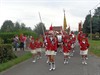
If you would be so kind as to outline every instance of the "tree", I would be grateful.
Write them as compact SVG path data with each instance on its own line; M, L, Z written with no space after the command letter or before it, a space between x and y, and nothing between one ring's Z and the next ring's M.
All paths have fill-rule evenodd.
M27 26L23 23L21 23L21 29L25 29L25 26Z
M39 35L43 35L43 30L45 32L46 31L46 27L45 27L44 23L41 22L35 26L34 31L35 32Z
M17 23L16 21L15 26L14 30L15 28L15 30L19 30L21 27L18 21Z
M14 30L14 25L12 21L10 20L6 20L1 27L1 31L4 32L10 32Z
M94 27L94 31L95 33L98 32L100 33L100 8L99 6L96 10L95 8L95 12L93 17L94 19L93 25Z
M99 24L100 21L99 16L98 18L95 14L93 17L92 24L92 32L94 33L99 32L100 28L99 30L100 22Z
M94 35L97 31L98 32L100 33L100 7L97 8L97 10L96 8L93 16L92 19L90 14L89 13L86 17L83 25L83 32L86 33L90 33L90 19L91 17L92 28L92 32Z
M85 19L83 26L83 32L86 33L90 33L90 20L91 16L92 15L88 14Z
M95 12L94 15L95 15L98 16L96 15L100 16L100 8L99 6L96 10L95 8Z

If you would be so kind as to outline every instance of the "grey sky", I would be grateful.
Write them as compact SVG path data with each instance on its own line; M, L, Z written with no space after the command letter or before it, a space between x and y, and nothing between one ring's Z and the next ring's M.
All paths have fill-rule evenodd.
M34 28L34 24L35 25L40 22L39 16L38 13L39 11L41 14L42 20L45 24L45 25L47 28L48 29L52 22L53 27L54 26L58 26L63 25L63 19L64 13L63 15L63 10L64 8L66 12L66 16L67 24L70 25L72 31L73 30L77 30L78 26L78 23L82 20L83 23L86 16L89 12L89 10L93 8L95 6L100 2L99 0L0 0L0 28L1 26L5 20L12 20L14 22L18 21L21 22L25 23L27 27L31 27Z

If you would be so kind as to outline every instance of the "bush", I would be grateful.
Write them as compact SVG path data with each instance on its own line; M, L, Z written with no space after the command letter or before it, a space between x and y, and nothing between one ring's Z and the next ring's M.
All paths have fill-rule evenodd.
M37 34L32 31L24 31L22 32L13 32L5 33L7 32L0 33L0 38L3 39L5 45L6 44L11 44L12 42L12 38L16 35L20 36L21 33L22 35L22 33L27 36L34 36L34 38L37 38Z
M0 64L0 72L4 71L4 70L8 69L13 66L26 60L32 57L32 54L29 52L27 53L24 55L23 55L20 57L14 59L5 63Z
M16 58L15 54L13 52L12 45L10 44L0 44L0 63L3 63L8 61L9 60Z
M92 39L95 40L100 40L100 34L98 32L94 34L92 34ZM90 35L89 33L89 37L90 39Z
M99 40L100 38L98 31L96 34L95 32L95 39Z
M3 42L3 41L0 37L0 44L4 43Z

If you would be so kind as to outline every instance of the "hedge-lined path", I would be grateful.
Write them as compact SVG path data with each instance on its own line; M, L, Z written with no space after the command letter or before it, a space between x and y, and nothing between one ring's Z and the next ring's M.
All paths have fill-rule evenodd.
M32 58L13 67L1 73L0 74L1 75L100 75L100 58L92 55L89 55L88 64L86 65L82 65L81 62L81 58L79 54L79 48L77 45L75 49L76 50L75 53L74 58L73 56L70 60L70 63L65 65L63 63L63 55L60 53L59 52L55 58L56 58L56 70L54 71L49 71L48 68L49 70L49 66L50 65L46 64L46 58L43 53L42 59L39 60L35 63L32 62Z

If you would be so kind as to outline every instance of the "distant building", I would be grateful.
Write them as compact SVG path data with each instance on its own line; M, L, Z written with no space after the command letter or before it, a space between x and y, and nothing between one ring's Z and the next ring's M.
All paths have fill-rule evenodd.
M62 26L53 26L53 30L56 31L60 32L62 28Z
M52 26L53 31L55 31L60 32L62 28L62 26ZM47 31L49 31L48 29Z

